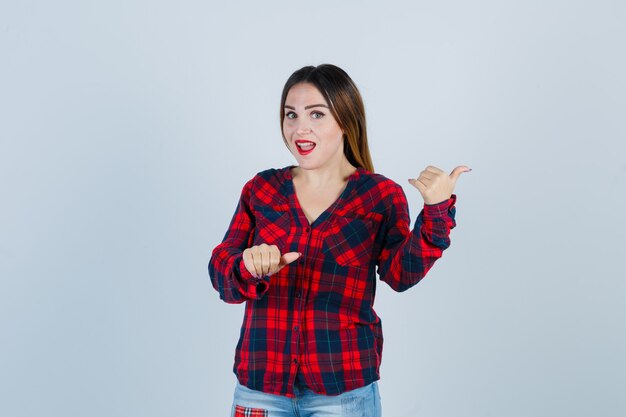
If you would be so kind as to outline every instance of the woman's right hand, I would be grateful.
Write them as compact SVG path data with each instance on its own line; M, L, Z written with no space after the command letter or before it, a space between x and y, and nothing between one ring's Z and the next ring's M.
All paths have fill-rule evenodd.
M243 259L246 269L256 278L273 275L285 266L298 259L302 254L298 252L290 252L282 255L276 245L268 245L264 243L243 250Z

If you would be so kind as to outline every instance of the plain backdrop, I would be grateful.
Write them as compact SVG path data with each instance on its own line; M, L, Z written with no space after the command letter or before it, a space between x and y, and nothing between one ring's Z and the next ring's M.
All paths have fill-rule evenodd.
M457 227L451 233L452 244L421 283L401 295L380 284L375 308L383 321L385 340L380 386L385 417L626 416L626 286L624 213L626 209L626 4L622 1L343 1L292 2L132 1L34 1L0 2L0 415L9 417L62 416L119 417L228 416L235 384L232 363L244 307L222 303L209 281L207 266L211 251L222 240L244 183L261 170L296 163L280 138L278 115L281 88L290 74L301 66L332 63L345 69L360 88L366 105L371 150L376 170L402 185L409 200L412 223L423 205L420 193L406 181L431 164L449 172L462 163L474 168L457 182Z

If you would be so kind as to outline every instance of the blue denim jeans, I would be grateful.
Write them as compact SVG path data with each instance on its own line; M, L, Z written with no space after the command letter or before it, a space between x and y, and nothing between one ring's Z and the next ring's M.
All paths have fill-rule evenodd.
M281 417L381 417L381 405L377 382L336 396L320 395L308 389L296 388L296 397L292 398L255 391L237 383L234 395L231 417L236 417L236 408L239 407L239 413L246 416ZM243 413L245 408L247 413Z

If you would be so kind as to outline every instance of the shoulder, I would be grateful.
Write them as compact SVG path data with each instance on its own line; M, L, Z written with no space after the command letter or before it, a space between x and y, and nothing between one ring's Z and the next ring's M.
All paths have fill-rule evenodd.
M392 217L393 213L406 210L407 201L402 187L397 183L391 179L381 174L370 172L362 168L358 168L358 173L354 181L353 188L348 204L344 208L346 213L359 214L367 216L372 216L381 215L386 218Z
M270 204L278 204L285 194L282 188L285 184L290 172L288 167L282 168L272 168L261 171L255 174L252 178L248 180L244 186L244 192L249 195L251 199L257 203Z
M357 187L360 194L365 193L376 195L378 198L385 199L392 197L398 194L404 195L403 188L395 181L379 173L372 173L363 169L360 171L360 175L357 182Z
M248 181L246 185L257 187L277 186L278 187L282 186L282 185L289 176L289 167L285 167L283 168L271 168L261 171L257 173Z

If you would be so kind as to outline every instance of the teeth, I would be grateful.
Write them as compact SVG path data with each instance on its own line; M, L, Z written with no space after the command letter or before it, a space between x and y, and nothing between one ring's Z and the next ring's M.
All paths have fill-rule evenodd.
M297 145L300 149L307 150L311 149L316 145L313 143L297 143Z

